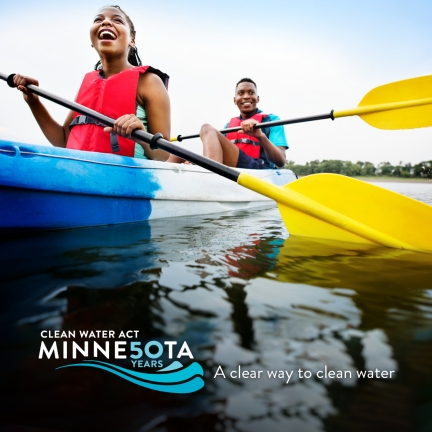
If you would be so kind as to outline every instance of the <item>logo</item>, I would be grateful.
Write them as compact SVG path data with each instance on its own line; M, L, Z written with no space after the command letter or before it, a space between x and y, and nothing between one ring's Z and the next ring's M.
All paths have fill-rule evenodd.
M189 360L194 358L186 341L180 344L176 341L150 341L143 346L140 341L112 340L117 339L138 337L138 331L121 332L116 336L114 331L80 331L79 335L83 340L79 343L74 340L76 336L76 331L51 331L43 330L40 335L45 339L62 339L52 341L51 345L48 341L41 341L39 353L39 359L48 358L77 359L78 356L93 358L67 364L56 368L58 370L73 367L88 367L103 370L142 387L161 392L182 394L195 392L204 387L204 372L202 367L198 362L194 361L186 367L178 360L186 356ZM127 368L105 361L112 358L122 360L130 360L132 368ZM145 371L146 368L156 369L155 373ZM165 367L163 358L168 358L169 364ZM99 338L106 338L110 339L101 343ZM176 350L178 344L181 349Z

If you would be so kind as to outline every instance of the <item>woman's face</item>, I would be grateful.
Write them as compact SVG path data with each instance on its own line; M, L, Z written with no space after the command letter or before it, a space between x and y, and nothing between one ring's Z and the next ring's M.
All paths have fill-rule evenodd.
M94 19L90 31L91 43L98 53L106 56L113 55L127 55L130 47L134 45L135 42L131 36L131 30L123 12L113 7L105 7L100 9Z

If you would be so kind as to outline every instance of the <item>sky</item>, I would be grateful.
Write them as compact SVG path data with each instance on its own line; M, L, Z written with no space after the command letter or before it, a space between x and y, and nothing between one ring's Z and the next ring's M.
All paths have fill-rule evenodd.
M137 32L136 44L140 51L143 64L158 68L171 75L169 90L172 114L172 136L198 133L203 122L220 128L239 112L233 102L235 84L240 78L250 77L257 83L261 110L287 119L320 114L356 107L365 94L377 86L392 82L431 74L432 70L432 2L428 0L362 0L246 1L164 1L126 0L119 4L130 16ZM89 28L98 9L107 3L92 0L23 2L2 2L0 21L0 73L21 73L38 79L43 89L67 99L74 100L85 73L91 71L98 58L90 43ZM356 116L284 126L289 145L286 159L302 164L311 160L335 159L372 162L415 163L432 159L432 128L388 131L376 129ZM0 81L0 139L28 143L49 145L20 94ZM62 124L67 114L66 109L47 101L46 105L54 118ZM182 146L202 154L200 139L182 141Z

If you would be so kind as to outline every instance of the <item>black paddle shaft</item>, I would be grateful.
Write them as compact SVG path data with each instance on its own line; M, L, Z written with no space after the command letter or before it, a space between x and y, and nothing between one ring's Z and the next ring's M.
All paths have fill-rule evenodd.
M330 119L334 120L333 113L333 109L330 113L293 119L283 120L277 120L269 122L259 123L255 124L254 129L270 127L299 123L320 120L326 119ZM197 134L192 135L188 135L186 136L178 135L176 139L180 142L186 139L198 138L201 135ZM218 132L225 134L231 132L236 132L242 129L241 126L237 127L227 128Z
M140 130L133 130L131 137L148 143L152 149L161 149L180 157L235 182L236 182L241 172L203 156L182 148L164 139L160 133L154 135ZM115 120L75 102L72 102L52 94L32 84L25 85L29 91L53 102L86 116L90 117L107 126L114 127ZM0 72L0 79L6 80L10 87L16 87L13 81L14 74L8 76Z

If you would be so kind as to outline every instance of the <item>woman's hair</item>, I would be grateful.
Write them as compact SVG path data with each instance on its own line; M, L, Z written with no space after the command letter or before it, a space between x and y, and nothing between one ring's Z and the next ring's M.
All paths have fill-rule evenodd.
M134 47L130 47L128 55L128 59L127 59L129 63L135 66L141 66L142 62L137 48L135 45ZM112 7L117 9L123 13L130 28L131 36L135 41L136 31L133 23L129 16L122 10L120 6L116 5L110 5L106 7ZM100 59L93 68L96 70L102 70L102 65Z

